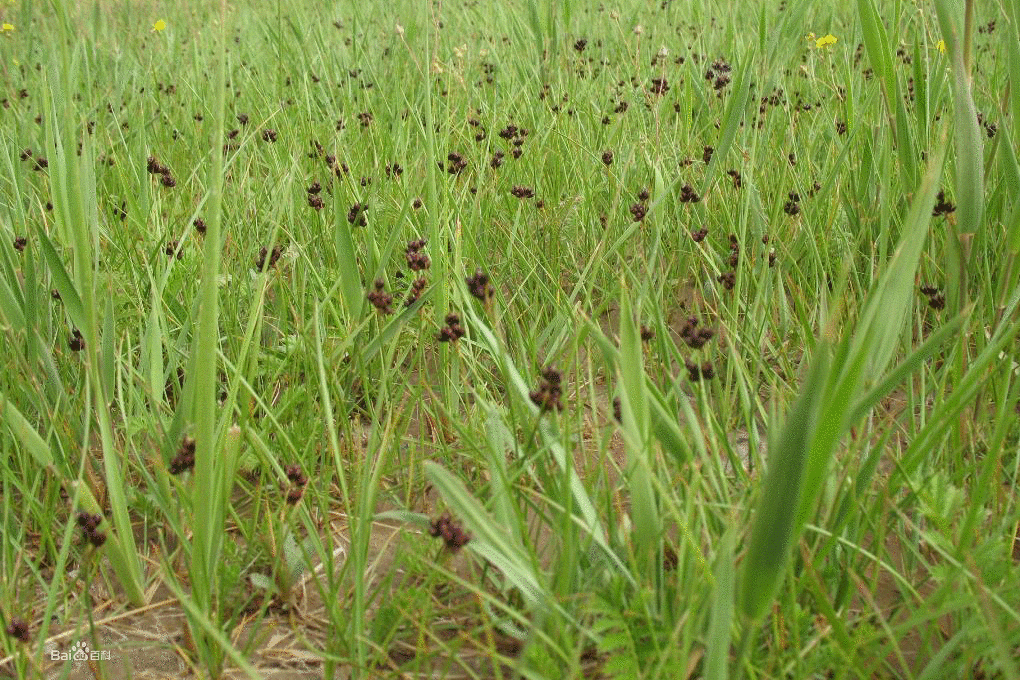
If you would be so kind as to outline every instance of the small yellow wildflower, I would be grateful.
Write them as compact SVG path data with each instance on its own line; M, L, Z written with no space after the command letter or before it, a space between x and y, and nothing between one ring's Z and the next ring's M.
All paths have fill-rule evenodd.
M946 50L946 48L945 41L940 39L937 43L936 47L940 53L945 54Z
M161 19L156 21L154 25L152 30L155 32L160 32L164 30L167 26L164 20Z
M3 32L7 32L9 31L13 32L15 29L14 25L6 22L2 24L2 30Z
M835 44L837 42L837 38L831 34L829 34L817 39L815 42L815 46L820 49L821 48L828 47Z

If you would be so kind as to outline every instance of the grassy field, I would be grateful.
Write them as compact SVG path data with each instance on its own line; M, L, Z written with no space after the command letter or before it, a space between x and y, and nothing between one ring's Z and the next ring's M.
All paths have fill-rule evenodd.
M343 2L314 0L155 2L4 0L0 5L0 232L0 518L0 678L706 678L1020 678L1020 351L1020 163L1020 0L665 2Z

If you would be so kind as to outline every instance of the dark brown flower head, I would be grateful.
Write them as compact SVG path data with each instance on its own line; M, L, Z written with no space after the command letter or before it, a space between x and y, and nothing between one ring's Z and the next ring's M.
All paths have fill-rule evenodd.
M502 165L504 161L505 155L503 151L498 150L494 152L489 164L492 169L498 169Z
M10 622L5 631L7 635L23 643L28 643L31 639L29 626L27 622L18 618L11 618Z
M412 208L416 210L420 209L423 205L423 201L420 197L416 197L413 201L412 204Z
M193 223L195 228L198 233L203 235L206 233L207 227L204 221L200 218L196 218Z
M393 296L384 291L385 283L382 279L377 279L374 283L374 290L367 293L367 298L380 313L387 315L392 313Z
M82 351L85 347L85 342L80 331L76 328L73 328L69 337L68 344L71 351L77 352Z
M739 189L742 185L742 180L741 173L735 169L727 170L727 174L731 177L733 184L734 188Z
M20 152L20 160L24 161L32 157L33 153L31 148L26 148Z
M260 271L275 266L282 255L283 249L282 245L275 245L271 251L264 246L260 248L259 256L256 258L255 265L256 269Z
M443 537L447 549L456 552L467 544L471 539L470 535L466 533L458 522L455 522L449 514L445 514L430 523L429 534L434 537Z
M183 256L183 251L178 250L179 244L177 240L168 241L165 247L165 254L170 257L175 257L180 260Z
M304 488L300 486L294 486L287 489L286 502L289 505L295 505L303 498Z
M176 181L174 177L168 172L162 174L160 181L163 186L168 188L172 188L176 186Z
M518 135L519 129L516 125L509 124L498 133L500 137L505 140L510 140Z
M717 281L723 285L727 290L732 290L735 284L735 273L732 271L727 271L717 277Z
M231 130L226 133L226 136L228 140L232 140L236 138L239 134L240 130L235 128Z
M308 194L307 199L308 205L312 208L316 210L321 210L324 206L323 201L321 197L315 194Z
M147 172L150 174L163 174L169 172L169 169L161 164L155 157L150 155L147 159Z
M275 130L266 128L262 132L262 137L265 142L274 143L277 139L277 133Z
M13 243L15 250L19 252L23 252L27 245L27 238L19 236L14 238Z
M300 466L295 464L285 467L285 474L290 482L298 486L306 486L308 479L304 474Z
M643 221L647 214L647 206L644 204L639 202L631 205L629 210L632 216L634 222L639 222Z
M516 197L521 199L534 197L534 190L526 186L514 185L511 191L512 195Z
M196 444L195 440L186 435L182 439L177 454L170 464L169 470L172 475L177 475L193 468L195 464Z
M528 393L531 399L543 412L553 410L559 411L563 409L563 405L560 399L562 395L561 383L562 379L561 373L552 367L548 367L542 370L541 375L543 379L538 388Z
M55 288L51 290L51 298L54 300L59 301L61 300L61 296L59 292L60 291Z
M842 135L846 134L847 130L847 126L846 122L838 119L835 123L837 134Z
M652 78L649 90L650 93L658 96L664 95L669 89L668 79L663 77L659 78Z
M444 169L451 175L457 175L467 168L468 163L465 157L459 153L455 152L452 152L447 155L447 163L445 167L440 163L440 169Z
M704 146L702 159L705 164L709 163L714 153L714 148L711 146Z
M492 297L494 290L489 281L489 276L480 269L477 269L475 274L466 278L466 282L472 295L483 302L484 304L488 304Z
M404 304L405 307L409 307L420 298L421 295L427 286L428 282L424 277L420 277L412 282L412 284L405 297ZM395 275L401 278L403 277L402 272L398 271Z
M946 200L944 191L940 190L937 195L937 201L932 212L932 216L947 215L955 211L955 205L952 203Z
M695 382L714 378L714 369L709 361L699 365L689 360L685 360L685 367L687 370L690 381Z
M249 123L249 117L246 113L241 113L237 114L236 118L240 125L245 126Z
M937 293L929 297L928 303L931 308L935 310L940 310L944 308L946 303L945 295Z
M642 188L639 192L637 196L638 200L644 202L648 201L650 197L650 194L647 188Z
M774 266L776 259L776 254L774 249L770 249L768 256L768 263L770 268Z
M430 259L422 250L428 241L423 238L408 242L405 251L405 258L409 268L413 271L421 271L430 268Z
M322 188L320 183L318 181L314 181L306 190L308 194L316 195L320 193Z
M350 224L358 226L367 226L367 204L356 203L352 205L347 214L347 220Z
M76 521L79 527L86 533L95 531L102 522L103 518L101 514L91 514L85 511L79 511L76 516Z
M613 417L617 422L622 424L622 406L620 397L613 397L612 406L613 404Z
M708 229L703 227L695 231L690 231L691 238L696 242L702 242L706 237L708 233Z
M690 185L685 184L681 189L680 201L684 203L695 203L701 200L697 193L693 189Z
M612 165L614 158L614 153L610 149L602 153L602 161L604 165L608 166Z
M641 324L640 329L640 337L643 342L648 342L655 338L655 330L652 328L644 324Z
M688 317L685 324L680 331L680 337L687 345L693 349L700 349L709 340L714 336L714 331L708 328L702 327L699 328L699 320L693 315Z
M579 39L575 41L573 46L574 50L580 53L584 51L587 45L587 39Z
M801 204L794 200L794 198L798 194L789 194L789 200L782 207L783 212L791 216L799 214L801 211Z
M78 525L82 530L84 538L95 547L99 547L105 543L107 537L105 533L98 530L98 526L102 523L103 519L102 515L98 514L90 514L81 510L76 517L76 521Z
M466 335L466 331L461 324L459 314L451 313L445 317L446 325L441 329L437 338L438 342L455 342Z

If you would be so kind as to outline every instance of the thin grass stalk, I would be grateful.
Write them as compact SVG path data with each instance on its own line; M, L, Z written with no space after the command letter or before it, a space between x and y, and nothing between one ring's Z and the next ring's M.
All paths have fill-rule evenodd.
M220 6L218 61L215 79L216 96L214 112L212 159L209 181L209 216L204 244L202 278L199 293L199 320L192 352L194 384L193 413L196 446L193 502L194 518L191 560L192 595L181 602L186 604L192 600L201 617L190 616L193 637L210 668L211 673L218 675L222 661L215 644L217 638L208 632L207 620L218 621L219 559L222 544L226 494L225 468L221 460L217 438L217 363L219 340L219 276L222 239L223 151L218 147L224 138L226 63L226 1L222 0Z
M95 200L96 187L94 175L87 171L82 179L83 164L92 160L90 144L83 149L83 160L79 161L67 147L76 136L73 120L73 104L70 96L72 76L77 73L77 64L69 53L70 21L64 7L58 6L56 10L61 21L60 72L53 74L47 94L47 146L51 149L56 162L51 167L51 176L57 190L53 192L53 201L62 235L73 254L73 289L82 293L79 323L86 346L83 353L87 378L86 399L95 404L102 451L106 490L109 500L116 540L111 542L107 551L113 568L133 605L142 606L145 601L142 585L142 570L138 559L125 493L121 454L115 449L109 406L112 396L112 379L108 377L112 370L103 371L103 357L95 278L98 267L99 220ZM112 339L105 342L109 355L106 364L112 362ZM112 335L112 320L107 318L104 330ZM87 409L85 419L91 418Z

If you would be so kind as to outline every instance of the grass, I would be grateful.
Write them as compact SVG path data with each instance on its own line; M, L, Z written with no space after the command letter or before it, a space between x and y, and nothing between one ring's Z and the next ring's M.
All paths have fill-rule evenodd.
M0 677L141 677L155 673L209 677L1020 678L1020 424L1016 116L1020 109L1020 5L936 2L932 12L909 3L603 3L318 3L296 0L238 6L207 0L172 9L20 1L1 5L0 212L0 412L0 518ZM85 644L95 657L77 663L69 652Z

